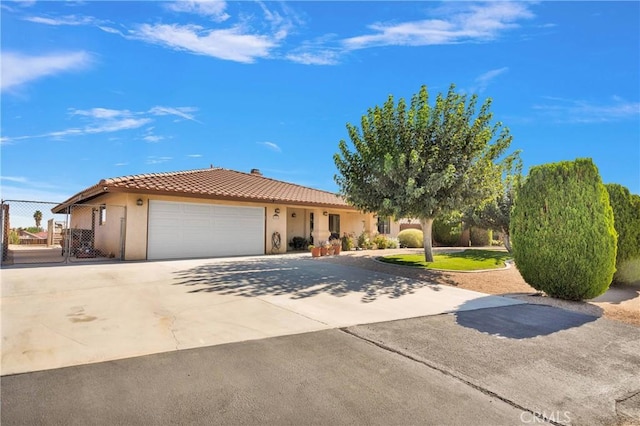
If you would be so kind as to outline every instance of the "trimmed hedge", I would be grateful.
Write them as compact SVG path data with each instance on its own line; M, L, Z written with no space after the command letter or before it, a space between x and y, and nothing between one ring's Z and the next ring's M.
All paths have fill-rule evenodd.
M627 283L640 280L640 275L638 271L640 262L640 196L631 194L627 188L618 184L605 184L607 190L614 216L614 226L618 236L616 263L616 272L613 278L614 282L623 283Z
M470 235L471 245L480 247L484 246L488 246L492 245L493 235L493 231L477 227L470 227Z
M423 231L416 229L406 229L399 232L397 237L401 245L401 246L411 248L423 248Z
M437 245L446 246L459 246L462 233L462 223L458 214L458 217L441 217L434 219L432 226L432 239Z
M605 292L611 282L615 269L617 236L614 227L613 211L610 205L607 191L601 180L598 170L590 158L543 165L531 168L530 173L517 196L511 216L511 232L514 260L525 281L534 288L554 297L572 300L592 299Z

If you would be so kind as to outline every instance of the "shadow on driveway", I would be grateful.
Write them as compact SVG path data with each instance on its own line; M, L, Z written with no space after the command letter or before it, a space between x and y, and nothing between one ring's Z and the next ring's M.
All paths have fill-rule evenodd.
M473 309L473 306L467 306L463 304L460 311L455 313L456 321L459 325L501 338L518 339L525 339L549 335L561 331L577 327L598 320L597 316L588 315L548 306L530 304L509 306L492 309L465 310L464 308ZM483 301L479 299L468 302L470 304L477 304Z
M438 274L433 275L434 281L428 282L371 271L355 267L335 264L312 259L270 258L241 261L205 264L192 268L175 272L175 285L194 287L189 293L213 292L223 295L234 295L250 297L272 295L289 295L293 299L301 299L325 293L338 297L342 297L349 293L363 293L362 302L366 303L374 301L379 297L397 298L410 294L423 287L429 287L435 291L439 291L441 287L434 283L439 279Z

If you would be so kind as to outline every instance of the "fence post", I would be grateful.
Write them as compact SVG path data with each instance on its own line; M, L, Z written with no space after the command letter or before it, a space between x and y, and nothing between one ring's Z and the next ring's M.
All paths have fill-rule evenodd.
M8 253L9 235L10 231L9 226L9 204L4 204L3 202L1 211L2 221L2 261L6 261L8 257Z

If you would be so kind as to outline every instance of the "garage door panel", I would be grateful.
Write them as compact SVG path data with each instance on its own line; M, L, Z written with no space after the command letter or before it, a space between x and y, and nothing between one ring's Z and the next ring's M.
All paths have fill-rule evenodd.
M149 208L148 259L157 259L224 256L229 255L252 255L264 253L264 209L255 207L243 207L190 203L182 203L150 200Z

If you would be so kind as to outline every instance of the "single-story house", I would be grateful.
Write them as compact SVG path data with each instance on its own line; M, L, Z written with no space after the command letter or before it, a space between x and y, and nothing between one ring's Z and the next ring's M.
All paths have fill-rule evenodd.
M265 177L255 168L249 173L213 167L205 169L135 175L105 179L73 196L52 209L52 213L69 213L69 228L92 230L94 248L104 254L108 253L125 260L168 259L283 253L290 249L288 243L295 237L301 237L317 243L329 239L332 234L342 235L351 233L358 235L364 231L377 234L380 222L374 214L360 212L336 194ZM399 226L395 223L384 228L386 234Z
M47 232L42 232L32 233L22 229L18 229L19 244L24 245L28 244L29 245L41 245L47 243Z

